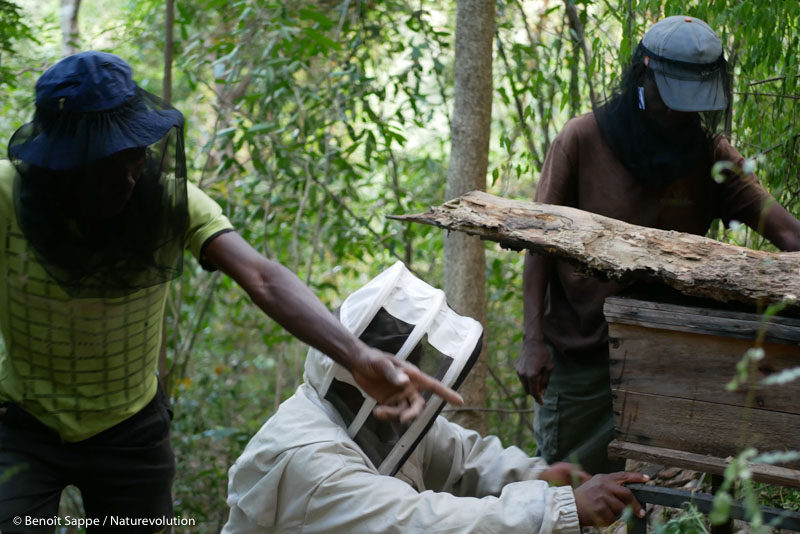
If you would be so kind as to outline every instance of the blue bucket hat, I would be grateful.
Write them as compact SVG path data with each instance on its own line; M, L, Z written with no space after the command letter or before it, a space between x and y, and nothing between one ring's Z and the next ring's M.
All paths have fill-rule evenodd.
M54 170L69 170L89 166L101 159L123 150L150 146L160 140L173 128L183 129L184 120L182 114L158 98L140 88L132 78L132 69L124 60L110 53L88 51L66 57L48 69L36 83L36 112L32 122L22 126L11 138L8 151L11 161Z

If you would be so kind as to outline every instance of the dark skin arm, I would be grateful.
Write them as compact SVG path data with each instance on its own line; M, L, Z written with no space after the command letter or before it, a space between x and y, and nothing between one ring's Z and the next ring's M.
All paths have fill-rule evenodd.
M760 220L750 221L742 221L765 237L778 248L784 251L795 251L800 250L800 222L775 200L761 212ZM680 125L691 117L693 113L680 112L669 109L661 99L655 81L649 77L644 80L645 95L647 103L646 111L650 118L656 121L666 128L673 128Z
M782 206L776 202L767 206L762 214L761 228L755 228L762 235L768 239L777 247L783 251L796 251L800 250L800 222Z
M257 252L236 232L228 232L215 237L205 248L206 259L232 278L245 290L256 305L294 336L328 355L351 372L359 386L380 404L375 409L376 416L386 418L398 418L406 424L421 412L425 402L419 391L430 391L451 403L460 405L464 402L459 395L413 366L365 344L348 331L297 276L279 263L269 260Z
M537 403L542 404L542 397L546 390L553 367L552 359L547 349L542 332L542 320L544 308L544 297L552 266L552 259L546 256L527 252L525 258L523 276L523 344L515 364L515 368L526 393L533 396Z

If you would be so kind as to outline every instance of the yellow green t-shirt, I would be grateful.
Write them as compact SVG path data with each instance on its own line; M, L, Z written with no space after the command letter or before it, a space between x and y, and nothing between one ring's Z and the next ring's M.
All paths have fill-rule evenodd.
M0 399L15 402L46 425L54 429L65 441L80 441L111 427L138 412L154 397L157 385L156 371L162 340L162 329L168 283L140 290L121 298L70 298L37 261L18 225L12 195L16 172L10 161L0 160L0 323L7 353L0 357ZM192 184L188 184L189 222L184 245L200 260L205 241L232 227L219 205Z

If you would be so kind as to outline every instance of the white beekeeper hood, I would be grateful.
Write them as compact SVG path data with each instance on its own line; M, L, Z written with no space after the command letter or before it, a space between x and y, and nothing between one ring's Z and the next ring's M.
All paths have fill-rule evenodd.
M411 274L400 261L347 297L340 309L339 318L343 325L367 344L393 354L399 359L408 361L451 388L460 386L480 353L482 328L476 320L457 314L446 305L444 292L434 288ZM331 403L341 416L349 434L369 458L381 474L394 475L425 434L446 403L438 396L425 392L426 405L421 414L408 425L376 418L371 412L377 403L359 389L350 372L312 348L306 360L306 382L316 390L320 398Z

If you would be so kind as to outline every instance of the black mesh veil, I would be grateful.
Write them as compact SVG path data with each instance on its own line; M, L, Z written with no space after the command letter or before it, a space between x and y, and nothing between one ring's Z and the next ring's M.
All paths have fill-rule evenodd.
M430 415L426 425L413 436L404 436L410 429L411 424L404 424L396 420L382 420L371 413L353 437L355 441L376 467L382 466L401 440L406 439L404 453L396 462L386 469L388 474L395 475L420 441L427 433L445 404L441 402L436 411ZM365 344L396 355L416 326L391 315L385 308L381 308L359 337ZM423 371L439 381L443 380L454 359L438 351L429 341L428 336L424 336L409 354L406 361L415 365ZM341 416L346 426L350 426L364 402L364 397L355 386L334 378L324 398L334 406ZM449 386L458 389L474 365L482 347L482 335L476 342L468 359ZM432 394L424 391L423 396L426 402L430 402Z
M8 154L17 171L13 197L18 223L37 259L50 276L72 297L117 297L176 278L182 270L183 240L188 222L186 175L182 121L172 126L166 118L181 115L161 99L137 87L134 94L119 106L109 110L81 112L38 106L33 121L20 128L10 140Z
M727 64L722 56L712 64L694 64L671 60L654 55L640 43L614 90L594 111L601 133L611 149L633 176L642 182L655 187L664 187L706 158L710 161L721 122L727 110L697 112L688 114L688 120L677 130L666 130L638 107L639 88L648 80L655 85L654 71L671 78L701 81L713 76L721 79L729 107L730 99L730 77ZM646 55L653 58L646 67L644 60Z

